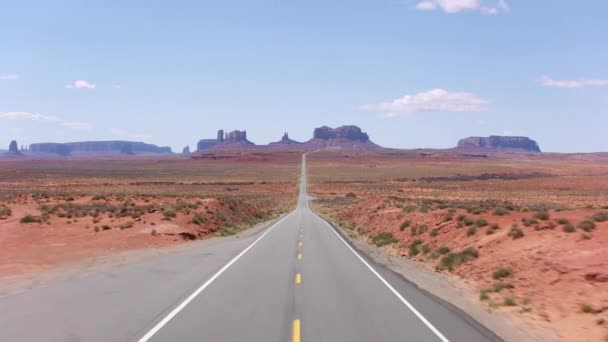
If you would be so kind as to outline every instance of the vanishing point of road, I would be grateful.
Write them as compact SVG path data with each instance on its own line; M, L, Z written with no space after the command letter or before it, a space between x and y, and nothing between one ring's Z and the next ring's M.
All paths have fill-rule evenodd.
M104 341L170 342L177 341L241 342L246 341L274 342L327 341L335 342L432 341L474 342L499 340L496 336L453 307L429 295L398 275L376 263L354 248L337 230L311 210L307 193L306 156L303 156L299 198L296 209L266 228L242 233L237 237L210 239L179 250L132 262L107 267L69 277L0 298L0 341L49 341L53 342Z

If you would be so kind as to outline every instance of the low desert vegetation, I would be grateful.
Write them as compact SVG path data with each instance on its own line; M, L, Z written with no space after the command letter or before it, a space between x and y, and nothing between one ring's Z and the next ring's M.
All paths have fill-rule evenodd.
M441 268L447 269L451 271L456 267L471 260L478 258L479 254L477 250L473 247L468 247L460 252L456 253L450 253L446 255L442 258L440 262Z
M502 267L504 268L500 268L497 270L492 274L492 278L497 280L512 276L514 274L513 273L512 269L507 267Z
M380 233L372 238L372 242L377 246L380 247L384 246L398 242L398 240L394 237L392 233Z
M4 205L0 205L0 219L5 218L12 215L12 210L8 207Z

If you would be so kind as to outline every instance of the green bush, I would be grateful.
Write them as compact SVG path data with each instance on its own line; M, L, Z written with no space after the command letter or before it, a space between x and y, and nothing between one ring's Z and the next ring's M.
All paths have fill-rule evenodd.
M512 297L510 296L508 296L504 298L504 305L507 306L515 306L517 305L516 300Z
M493 234L500 229L499 225L497 224L493 224L486 230L486 234L489 235Z
M570 221L568 219L564 218L560 218L557 220L558 224L564 225L570 223Z
M592 216L592 219L597 222L603 222L608 221L608 212L600 212L602 213L597 213Z
M431 231L429 234L431 237L436 237L438 235L439 229L436 228L432 230Z
M405 220L400 226L400 230L402 231L404 230L411 225L411 221L409 220Z
M372 240L373 244L379 247L398 242L398 240L394 237L392 233L388 232L386 233L381 233L373 237Z
M562 228L564 232L568 233L572 233L576 231L576 228L572 223L568 222L569 223L564 224Z
M503 207L499 207L494 210L494 215L499 216L503 216L509 214L510 211L507 209Z
M423 254L427 254L431 251L431 247L428 245L426 244L422 246L422 252Z
M535 224L538 224L538 221L536 219L530 218L522 218L522 223L527 227L531 226Z
M475 225L478 227L484 227L488 225L488 224L487 220L483 219L479 219L475 221Z
M451 251L449 247L445 246L442 246L438 248L436 250L437 254L444 255L450 252Z
M492 274L493 279L500 279L508 277L512 275L513 273L512 269L508 268L501 268L497 270Z
M167 207L169 208L165 208L165 209L163 212L164 217L167 218L175 218L177 214L177 212L176 208L172 207Z
M9 216L13 215L12 214L12 210L10 208L3 205L1 206L0 207L0 217Z
M550 217L550 216L549 212L545 211L540 211L536 213L535 212L534 218L536 219L545 221L549 219Z
M132 220L128 220L126 221L120 225L120 229L125 229L132 228L134 225L134 221Z
M477 230L475 227L470 227L467 231L467 236L472 236L476 234Z
M20 223L25 223L23 224L32 223L37 223L41 222L41 221L40 217L31 215L26 215L20 219Z
M201 226L206 220L206 218L202 215L198 213L197 213L193 216L192 221L192 223Z
M461 264L469 261L478 257L479 256L478 252L475 248L471 247L467 247L467 248L458 253L450 253L446 255L442 258L440 262L442 267L449 269L447 270L451 270L455 267Z
M590 232L594 230L596 226L595 223L589 220L584 220L586 221L582 221L578 226L579 229L581 229L586 232Z
M524 237L524 233L522 229L521 229L515 225L514 225L509 232L508 235L510 237L513 239L516 239Z
M419 246L423 243L423 241L418 239L416 239L410 244L409 249L409 255L411 256L415 256L419 254L420 252Z
M509 283L499 282L494 285L492 290L494 291L492 292L496 292L498 293L505 289L513 289L514 287L513 285Z

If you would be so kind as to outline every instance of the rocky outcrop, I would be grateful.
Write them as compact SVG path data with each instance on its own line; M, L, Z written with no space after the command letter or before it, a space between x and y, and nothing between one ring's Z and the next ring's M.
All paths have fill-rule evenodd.
M285 148L298 147L302 145L303 143L290 139L287 132L285 132L281 139L282 140L280 140L276 142L270 142L269 147L279 148L283 147Z
M366 133L362 132L360 128L356 126L352 125L346 125L334 129L326 126L323 126L315 129L313 133L313 139L320 139L324 140L337 139L344 139L354 141L366 142L369 141L369 137Z
M472 137L461 139L458 143L457 148L460 149L494 150L521 151L530 152L541 152L541 151L537 142L527 137L505 136L491 136L487 137Z
M21 156L23 155L21 151L19 150L17 142L14 140L12 141L11 141L9 145L9 149L7 153L8 156Z
M71 155L71 148L65 144L59 143L35 143L31 144L29 149L32 153L36 153L55 154L62 156L67 156Z
M326 126L320 127L314 130L312 139L305 143L306 147L315 149L320 148L356 149L376 149L381 148L370 140L368 134L362 131L359 127L352 125L346 125L334 129Z
M182 155L183 154L187 155L191 153L190 151L190 147L189 146L185 146L182 151Z
M244 147L252 147L256 145L249 141L248 140L246 131L241 131L237 130L225 133L224 134L224 130L218 130L216 139L201 139L197 144L197 151L201 151L208 150L213 148L224 149L236 149Z
M38 143L30 145L30 151L34 153L46 153L57 154L63 156L74 155L85 156L108 155L122 154L127 155L146 153L171 154L171 147L160 147L156 145L141 142L121 141L88 141L86 142L54 143Z

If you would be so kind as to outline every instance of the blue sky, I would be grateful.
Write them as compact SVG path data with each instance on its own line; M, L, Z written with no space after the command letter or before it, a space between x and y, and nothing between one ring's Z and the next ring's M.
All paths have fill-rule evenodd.
M367 131L375 142L388 147L453 147L459 138L474 135L525 135L537 140L544 151L575 152L608 151L606 128L608 124L608 3L604 1L493 0L245 1L19 1L3 2L0 35L0 149L16 138L21 143L116 139L140 140L179 149L186 145L194 146L199 138L214 137L217 129L246 129L250 140L260 144L278 140L285 130L296 140L308 140L316 126L355 124Z

